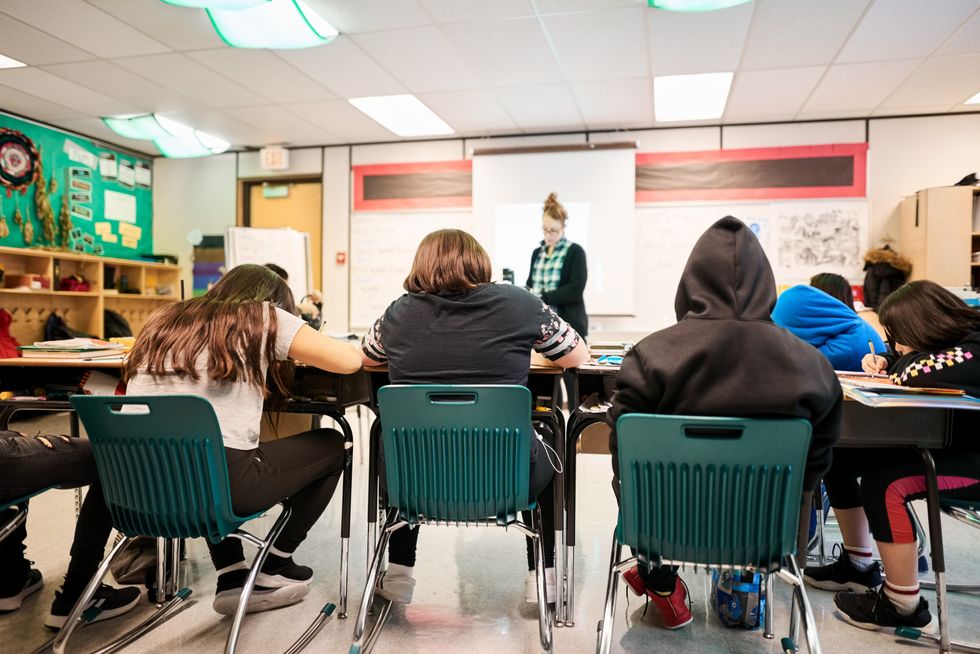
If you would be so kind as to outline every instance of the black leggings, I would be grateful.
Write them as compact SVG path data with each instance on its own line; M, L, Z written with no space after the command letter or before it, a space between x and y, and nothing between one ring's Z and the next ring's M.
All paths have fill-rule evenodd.
M924 498L926 494L923 463L919 454L911 449L876 449L834 448L833 463L824 480L832 507L840 509L864 508L872 534L877 541L889 543L915 543L915 534L909 514L908 501ZM940 495L960 499L980 499L980 452L954 449L930 450L935 460Z
M69 488L90 485L77 520L71 550L71 559L63 588L63 593L69 597L79 596L103 558L106 544L112 529L111 516L104 502L90 445L87 440L62 436L50 436L26 437L13 431L0 431L0 503L4 503L53 485ZM19 590L7 585L22 585L31 564L25 557L26 522L0 543L0 590Z
M342 435L336 429L317 429L280 440L262 443L254 450L238 450L226 448L233 507L236 514L243 516L266 510L281 501L292 509L292 515L273 546L285 553L294 552L327 506L343 472L347 456ZM221 570L244 560L243 546L238 538L227 538L217 544L207 542L216 569Z
M531 460L529 486L530 495L536 498L541 509L544 539L545 567L554 567L555 534L554 527L554 471L544 447L537 438L533 438L531 445ZM388 559L390 563L411 567L415 566L419 528L402 527L391 534ZM533 540L526 538L528 569L534 570ZM385 490L386 478L383 452L379 464L379 473L383 490ZM522 517L526 524L530 524L530 511L523 511Z

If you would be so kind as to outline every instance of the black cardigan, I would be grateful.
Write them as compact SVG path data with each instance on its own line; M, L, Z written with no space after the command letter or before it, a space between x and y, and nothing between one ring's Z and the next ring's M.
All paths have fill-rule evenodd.
M588 335L588 320L583 297L588 275L585 250L575 242L570 244L563 263L558 289L543 293L541 299L576 330L583 338ZM540 246L533 251L526 287L531 289L534 266L542 251Z

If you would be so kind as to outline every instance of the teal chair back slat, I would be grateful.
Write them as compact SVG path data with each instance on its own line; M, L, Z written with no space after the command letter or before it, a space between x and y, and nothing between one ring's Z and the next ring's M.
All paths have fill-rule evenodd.
M206 399L195 396L72 396L71 401L90 438L105 498L115 527L127 536L142 535L171 538L206 537L217 543L248 519L236 516L232 509L226 457L219 425L212 406Z
M385 386L379 390L378 399L382 429L389 505L397 508L401 518L415 524L422 515L425 519L458 523L494 518L503 525L516 519L518 511L529 508L529 462L532 431L530 391L522 386L413 385L409 386Z
M617 434L621 491L619 535L623 543L635 548L640 556L653 563L665 560L724 567L751 566L764 569L777 568L784 556L795 553L803 479L811 432L810 423L800 419L755 419L627 414L617 420Z

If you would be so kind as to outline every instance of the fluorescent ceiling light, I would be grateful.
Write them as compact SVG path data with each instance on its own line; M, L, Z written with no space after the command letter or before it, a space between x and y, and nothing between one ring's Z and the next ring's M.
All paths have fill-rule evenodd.
M162 0L164 3L176 6L200 8L226 9L233 10L249 8L270 0Z
M249 8L233 10L208 6L207 12L215 29L224 42L233 47L248 48L291 49L310 47L325 44L338 35L338 31L303 0L271 0Z
M751 0L648 0L648 6L652 8L683 12L703 12L723 9L746 3Z
M719 118L723 115L733 76L731 72L683 75L659 76L654 78L655 120L661 122L702 120Z
M124 117L102 117L103 122L116 133L127 138L146 140L152 140L164 156L178 158L204 156L224 152L230 147L230 143L213 135L201 131L169 118L155 114Z
M369 117L396 135L406 137L454 134L454 130L415 96L408 94L401 95L377 96L348 99L350 103Z
M25 67L27 64L15 59L8 57L4 55L0 54L0 69L11 68Z
M980 104L980 92L979 92L964 102L964 104Z

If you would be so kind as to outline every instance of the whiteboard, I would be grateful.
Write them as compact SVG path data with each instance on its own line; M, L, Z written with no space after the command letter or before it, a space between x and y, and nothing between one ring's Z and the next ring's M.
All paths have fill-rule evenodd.
M657 330L675 323L674 300L680 278L694 244L707 228L725 215L732 215L746 223L759 239L772 267L777 285L807 284L810 277L819 272L835 272L852 281L863 279L863 254L867 248L868 212L866 200L829 199L825 200L694 204L688 203L661 203L638 206L636 213L637 230L636 253L637 301L644 305L641 314L652 322L643 329Z
M556 192L559 200L570 212L565 235L585 248L588 267L588 280L585 292L586 311L591 315L631 315L634 311L634 284L635 150L628 148L584 151L476 155L473 160L473 207L475 235L492 255L495 276L500 276L503 268L514 268L516 284L524 285L532 251L542 241L541 222L543 202L550 192Z
M262 265L273 262L285 269L289 277L288 282L297 303L309 293L312 286L311 259L308 233L287 229L256 228L244 227L227 227L225 234L225 256L227 269L246 263Z
M472 232L472 214L468 211L407 211L403 212L356 212L351 214L350 250L350 326L354 330L370 328L392 302L404 293L403 283L409 272L418 246L424 236L439 229L454 228Z

